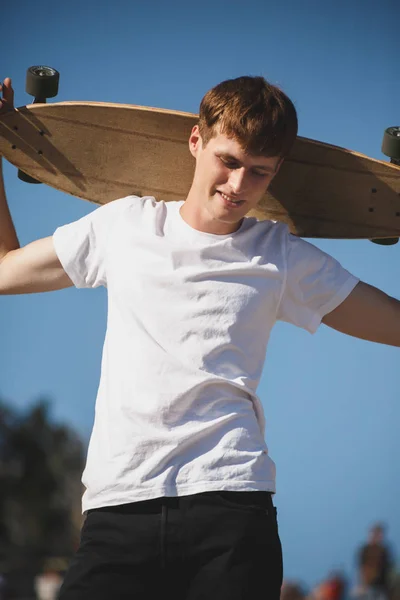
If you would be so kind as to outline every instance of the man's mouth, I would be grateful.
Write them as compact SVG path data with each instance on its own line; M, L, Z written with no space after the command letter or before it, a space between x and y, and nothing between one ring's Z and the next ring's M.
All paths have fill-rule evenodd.
M217 192L227 204L236 206L240 206L244 204L246 202L243 200L239 199L229 196L222 192L218 190L217 191Z

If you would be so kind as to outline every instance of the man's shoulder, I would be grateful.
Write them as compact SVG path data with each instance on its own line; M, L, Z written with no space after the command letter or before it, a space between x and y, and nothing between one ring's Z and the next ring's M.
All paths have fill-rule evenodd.
M246 216L244 219L244 223L242 227L247 230L251 230L258 231L265 233L269 232L285 236L289 235L289 229L287 224L281 221L267 220L268 219L262 220L258 219L252 216Z
M157 202L154 197L146 196L141 197L133 195L129 195L111 201L99 207L92 213L92 217L96 221L110 224L116 221L120 221L122 217L130 218L136 221L145 210L153 209L156 206Z
M129 195L109 202L106 206L113 206L117 210L122 210L131 208L140 211L146 206L154 206L158 203L155 198L151 196L143 196Z
M240 230L244 237L248 241L252 240L257 246L267 247L279 247L281 250L287 247L288 240L290 237L290 232L287 224L279 221L265 220L260 220L251 216L246 216Z

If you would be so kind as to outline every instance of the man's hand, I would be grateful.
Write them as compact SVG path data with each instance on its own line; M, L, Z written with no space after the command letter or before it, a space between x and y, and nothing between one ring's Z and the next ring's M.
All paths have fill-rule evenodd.
M360 281L349 295L336 309L324 316L323 323L339 331L358 338L389 345L400 347L400 302L376 288Z
M8 111L13 110L14 106L14 91L12 87L11 79L6 77L2 85L0 83L0 94L1 92L0 101L0 115Z

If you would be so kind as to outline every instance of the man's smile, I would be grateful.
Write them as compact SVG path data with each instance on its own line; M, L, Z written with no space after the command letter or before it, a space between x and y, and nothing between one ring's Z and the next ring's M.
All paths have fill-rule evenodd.
M239 206L243 205L245 202L245 200L239 199L228 195L219 190L217 190L217 192L228 205Z

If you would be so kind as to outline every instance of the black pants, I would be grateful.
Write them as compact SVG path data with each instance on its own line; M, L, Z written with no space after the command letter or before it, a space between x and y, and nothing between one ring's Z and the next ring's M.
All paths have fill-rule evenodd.
M89 511L83 527L80 547L67 573L59 596L60 600L159 600L164 597L179 600L254 600L258 599L279 600L282 580L282 552L277 528L276 513L270 494L266 492L209 492L178 498L162 498Z

